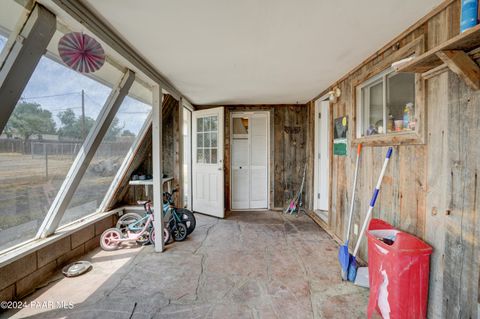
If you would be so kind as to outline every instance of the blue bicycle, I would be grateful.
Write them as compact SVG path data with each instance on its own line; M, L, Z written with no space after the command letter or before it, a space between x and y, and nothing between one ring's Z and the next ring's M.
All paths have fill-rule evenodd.
M190 232L191 233L195 227L196 222L193 213L185 209L178 209L174 207L173 200L173 194L176 190L171 193L166 192L163 194L165 199L163 205L163 215L166 220L165 226L166 232L164 232L164 243L168 242L171 234L176 241L184 241ZM152 214L151 205L151 201L140 202L138 203L143 205L146 213L143 217L136 213L128 213L121 216L118 221L116 227L123 234L140 232L145 226L150 214ZM137 243L144 244L148 242L152 242L151 238L148 234L152 233L152 229L143 236L137 240Z

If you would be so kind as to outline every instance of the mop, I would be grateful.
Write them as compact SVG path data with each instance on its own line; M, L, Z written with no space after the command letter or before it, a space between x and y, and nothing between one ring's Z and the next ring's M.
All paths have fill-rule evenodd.
M348 280L354 282L356 278L357 274L357 264L356 257L364 234L369 220L373 211L378 195L380 191L380 188L388 163L393 151L393 147L389 147L386 156L377 184L372 197L370 203L369 209L366 216L354 250L354 252L349 264L348 271Z
M355 197L356 187L358 172L360 156L362 147L362 144L359 144L357 150L357 155L355 168L354 179L353 183L350 210L349 215L347 232L346 236L346 240L344 245L340 246L339 250L338 257L341 267L341 275L343 280L347 280L348 274L348 269L350 261L350 255L348 247L349 243L349 239L351 227L351 223L353 214Z

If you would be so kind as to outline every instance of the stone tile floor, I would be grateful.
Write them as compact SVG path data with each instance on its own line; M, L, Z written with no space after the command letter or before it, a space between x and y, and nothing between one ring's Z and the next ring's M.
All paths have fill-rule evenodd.
M241 212L229 213L226 219L221 220L197 214L197 228L186 241L170 244L164 253L154 253L151 246L140 247L134 246L111 252L96 250L83 258L94 263L93 271L76 278L64 278L59 275L46 286L25 300L35 302L36 309L26 308L15 313L11 312L4 313L2 317L26 318L236 318L365 318L368 299L368 290L343 282L340 277L337 258L338 246L329 235L306 216L298 217L286 216L279 212ZM72 303L74 309L58 309L57 302Z

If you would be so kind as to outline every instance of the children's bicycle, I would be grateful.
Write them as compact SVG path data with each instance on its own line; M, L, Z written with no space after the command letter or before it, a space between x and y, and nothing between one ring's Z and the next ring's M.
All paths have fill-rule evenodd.
M163 194L165 199L163 206L163 211L164 217L169 221L165 224L176 241L182 241L192 232L196 225L194 214L188 210L175 208L173 202L173 194L177 190L173 190L171 194L167 192ZM119 219L116 226L123 234L128 230L133 232L141 230L146 219L146 215L143 217L136 213L127 213ZM148 210L146 204L151 212L151 201L143 202L146 211Z
M100 245L103 250L109 251L118 249L122 242L130 242L135 241L140 244L143 244L149 241L153 244L155 239L153 224L154 217L150 207L152 203L146 202L144 206L146 210L146 215L137 226L139 230L132 230L128 227L122 231L117 228L111 228L104 231L101 236L100 241ZM168 229L164 227L164 242L167 242L170 238L170 233Z

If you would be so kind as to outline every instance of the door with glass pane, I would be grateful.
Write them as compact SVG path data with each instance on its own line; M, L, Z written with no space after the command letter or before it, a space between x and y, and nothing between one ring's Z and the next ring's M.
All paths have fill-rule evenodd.
M268 209L268 112L259 112L253 113L233 114L231 122L232 131L231 154L231 195L232 209Z
M209 109L193 112L193 163L192 167L193 185L193 210L202 213L222 218L224 217L224 173L223 169L224 143L224 111L223 107Z

